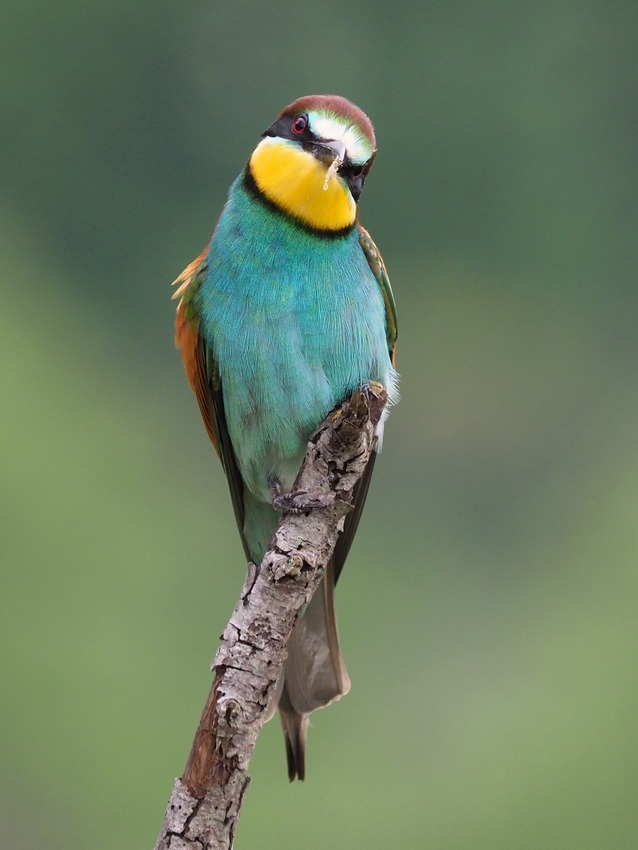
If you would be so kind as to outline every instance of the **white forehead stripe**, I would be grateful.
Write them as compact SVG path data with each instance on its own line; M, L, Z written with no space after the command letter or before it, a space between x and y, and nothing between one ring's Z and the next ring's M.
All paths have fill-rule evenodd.
M351 162L362 164L368 161L374 152L368 139L355 124L347 124L344 119L324 114L311 112L309 116L310 128L315 135L326 140L340 140L345 144L347 157Z

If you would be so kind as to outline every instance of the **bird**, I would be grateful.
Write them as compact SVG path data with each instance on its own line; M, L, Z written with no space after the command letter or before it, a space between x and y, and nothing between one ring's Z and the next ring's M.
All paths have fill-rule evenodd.
M398 376L395 370L397 327L395 303L385 264L372 238L359 222L358 207L362 190L376 155L375 131L369 117L348 99L335 95L309 95L289 103L263 133L247 163L233 183L206 249L174 280L178 302L174 337L211 442L222 462L245 555L256 565L261 561L284 510L293 509L292 487L302 462L309 437L333 408L370 380L383 383L389 400L378 427L376 448L380 448L389 407L398 401ZM354 503L317 591L295 625L288 644L288 655L277 690L290 781L305 778L305 753L309 715L349 692L350 680L340 651L333 595L361 515L376 455L375 451L355 492Z

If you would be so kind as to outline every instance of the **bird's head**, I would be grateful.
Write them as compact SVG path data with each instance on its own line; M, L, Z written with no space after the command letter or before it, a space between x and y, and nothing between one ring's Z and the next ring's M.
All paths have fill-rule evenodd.
M346 231L354 225L357 213L357 203L376 153L374 129L368 117L356 106L344 98L337 96L314 95L298 99L284 109L275 122L266 129L247 166L247 174L260 194L284 213L309 229L326 232Z

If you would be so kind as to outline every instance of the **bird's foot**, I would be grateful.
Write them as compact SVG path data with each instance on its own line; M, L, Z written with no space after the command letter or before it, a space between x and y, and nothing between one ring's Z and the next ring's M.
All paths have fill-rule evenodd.
M284 493L281 488L281 482L277 479L273 479L270 483L270 491L272 500L272 504L275 509L285 514L300 514L320 508L325 508L334 502L334 494L330 493L314 493L307 491L293 491L289 493Z

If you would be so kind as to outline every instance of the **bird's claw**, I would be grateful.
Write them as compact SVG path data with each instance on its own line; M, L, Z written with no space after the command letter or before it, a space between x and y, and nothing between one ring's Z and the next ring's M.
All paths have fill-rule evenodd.
M275 509L285 514L302 514L315 509L328 507L334 500L334 495L331 493L313 493L301 490L288 493L283 493L281 489L281 483L277 480L273 480L270 485L272 504Z

